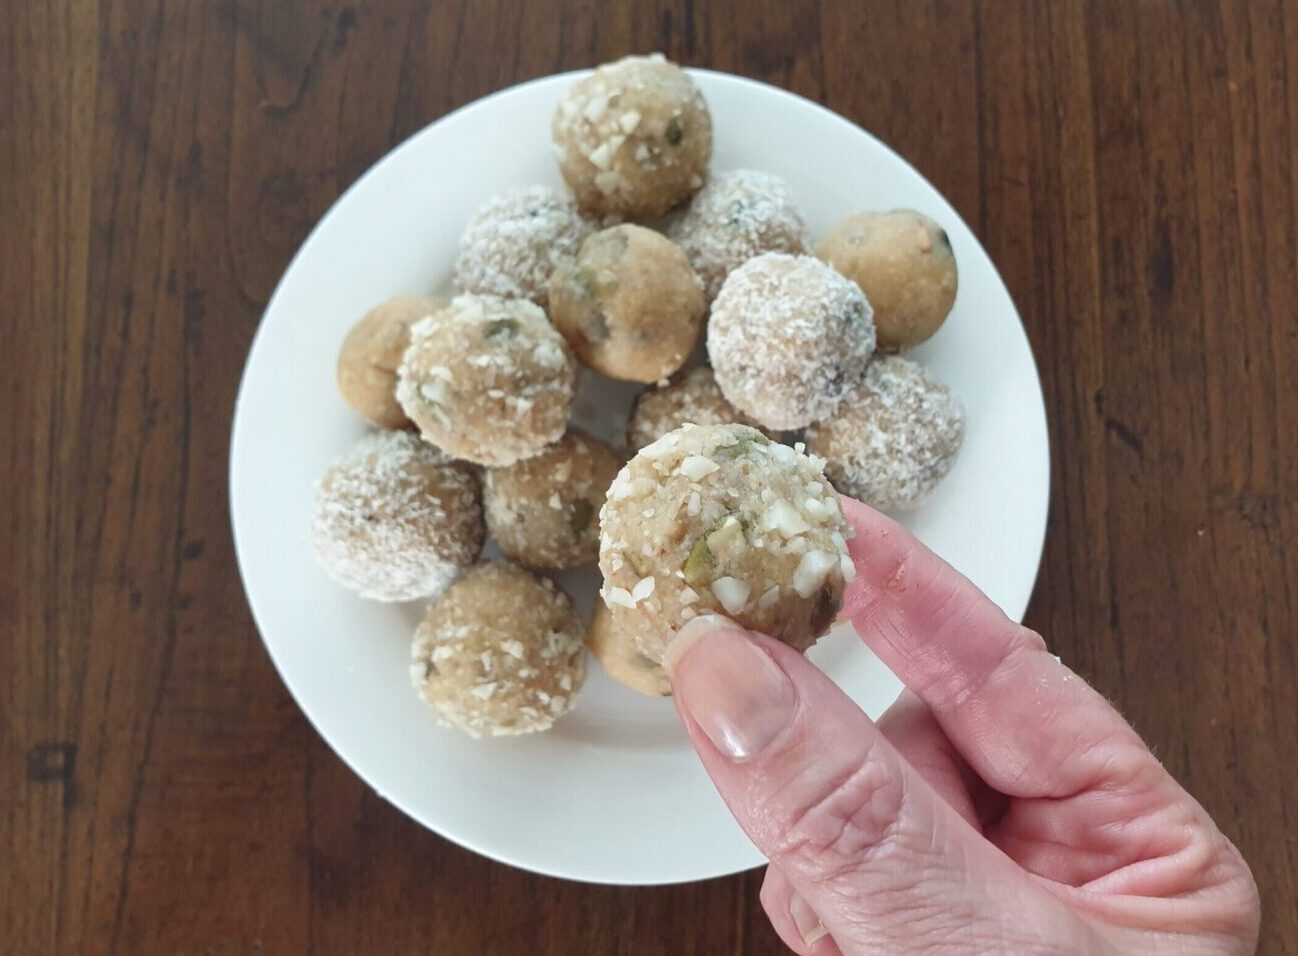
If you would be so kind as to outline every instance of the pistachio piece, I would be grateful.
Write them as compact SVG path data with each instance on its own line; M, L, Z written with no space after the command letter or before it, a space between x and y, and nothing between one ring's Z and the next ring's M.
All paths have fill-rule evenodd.
M685 562L683 569L687 583L698 586L706 586L709 582L715 564L713 556L707 542L706 536L702 536L694 544Z

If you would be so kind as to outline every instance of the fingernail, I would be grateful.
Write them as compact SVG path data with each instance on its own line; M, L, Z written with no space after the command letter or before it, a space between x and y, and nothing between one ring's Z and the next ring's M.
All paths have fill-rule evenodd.
M822 938L829 934L817 915L800 895L793 893L789 903L790 914L805 945L809 948Z
M742 630L739 625L723 615L715 614L706 614L694 617L680 628L668 643L664 652L662 666L671 674L677 661L683 656L684 652L703 636L718 630Z
M663 658L671 678L676 701L698 725L715 747L732 760L740 761L751 758L771 744L791 720L797 700L790 680L772 659L734 623L722 617L708 615L691 620L677 633Z

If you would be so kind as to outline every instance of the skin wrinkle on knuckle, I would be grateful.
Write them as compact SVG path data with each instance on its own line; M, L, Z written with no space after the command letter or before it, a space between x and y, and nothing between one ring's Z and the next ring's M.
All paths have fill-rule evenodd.
M1185 896L1192 897L1198 894L1215 893L1221 885L1220 868L1225 848L1216 838L1191 825L1186 827L1185 841L1179 849L1165 855L1171 865L1182 872L1189 888Z
M966 581L950 566L942 565L938 571L932 574L925 588L929 602L928 619L937 624L936 632L931 636L934 641L942 642L958 636L973 625L976 618L987 613L987 607L981 595L971 591Z
M1173 796L1182 793L1165 769L1153 759L1145 744L1125 722L1119 721L1119 725L1097 736L1087 734L1084 727L1076 731L1071 747L1060 762L1084 769L1084 774L1071 793L1060 796L1073 796L1090 791L1101 791L1134 798L1146 794L1156 794L1168 781L1174 784Z
M1193 911L1186 912L1184 900L1123 898L1121 902L1141 904L1137 911L1129 906L1101 910L1101 918L1114 952L1161 953L1165 952L1218 954L1227 953L1254 954L1259 920L1257 907L1243 910L1224 901L1196 902Z
M926 701L935 712L950 712L963 705L987 687L999 681L1004 675L1025 664L1033 655L1044 652L1045 646L1039 634L1015 624L1010 637L990 665L970 675L948 665L921 686L912 688Z
M1229 929L1248 925L1257 903L1257 889L1251 874L1237 848L1209 823L1206 827L1196 822L1185 824L1186 836L1184 844L1178 849L1163 855L1169 865L1179 871L1186 887L1176 898L1199 901L1204 904L1203 914L1206 921L1224 926Z
M916 951L926 945L940 945L944 940L949 946L953 932L970 925L971 920L958 913L960 908L947 906L931 894L923 892L927 874L917 867L899 870L885 886L864 888L854 885L846 891L834 892L836 914L852 928L848 931L855 939L874 941L874 945L886 948L895 947L899 936L905 937L909 950Z
M775 858L785 866L809 877L829 879L860 866L872 858L903 851L903 846L915 842L904 837L903 816L906 799L904 783L876 755L876 747L871 747L859 765L829 781L815 798L789 813L768 805L768 815L778 834L772 848ZM772 796L772 803L778 805L782 792Z
M848 924L845 935L867 952L950 953L1005 953L1024 954L1076 952L1063 942L1031 938L1002 919L982 911L971 896L963 895L954 899L927 891L927 885L934 876L917 870L908 872L908 878L869 892L868 906L860 891L838 894L835 914L843 914Z

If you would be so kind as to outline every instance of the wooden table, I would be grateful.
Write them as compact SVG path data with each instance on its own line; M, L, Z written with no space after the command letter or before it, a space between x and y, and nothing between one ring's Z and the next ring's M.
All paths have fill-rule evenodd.
M781 949L757 904L758 874L665 889L604 889L536 877L481 859L420 828L365 787L325 746L290 700L255 634L235 569L226 504L227 434L243 359L270 292L301 239L342 189L397 142L456 106L518 81L643 50L776 83L829 105L894 145L947 195L986 245L1018 303L1040 366L1053 437L1053 494L1045 561L1028 619L1065 659L1113 699L1249 858L1263 893L1265 950L1298 948L1298 545L1298 437L1298 6L1291 2L999 2L645 3L605 11L600 3L404 2L387 3L9 0L0 5L0 468L0 950L17 953L504 953L521 937L538 953L771 953Z

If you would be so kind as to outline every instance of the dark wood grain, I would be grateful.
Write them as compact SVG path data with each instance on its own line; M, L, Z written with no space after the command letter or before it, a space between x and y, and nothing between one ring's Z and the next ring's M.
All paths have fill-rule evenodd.
M828 104L898 148L950 198L987 246L1019 305L1040 366L1052 433L1053 495L1045 562L1029 618L1064 658L1113 698L1250 860L1264 897L1264 951L1298 950L1298 158L1298 7L1290 2L1068 2L684 3L332 2L10 0L0 6L0 498L0 950L18 953L503 953L522 936L536 953L769 953L781 950L756 901L757 875L664 889L597 888L534 877L481 859L419 828L372 793L337 760L298 713L262 650L241 594L225 509L228 426L243 358L267 298L299 241L341 190L398 141L450 109L513 82L643 49L773 82Z

